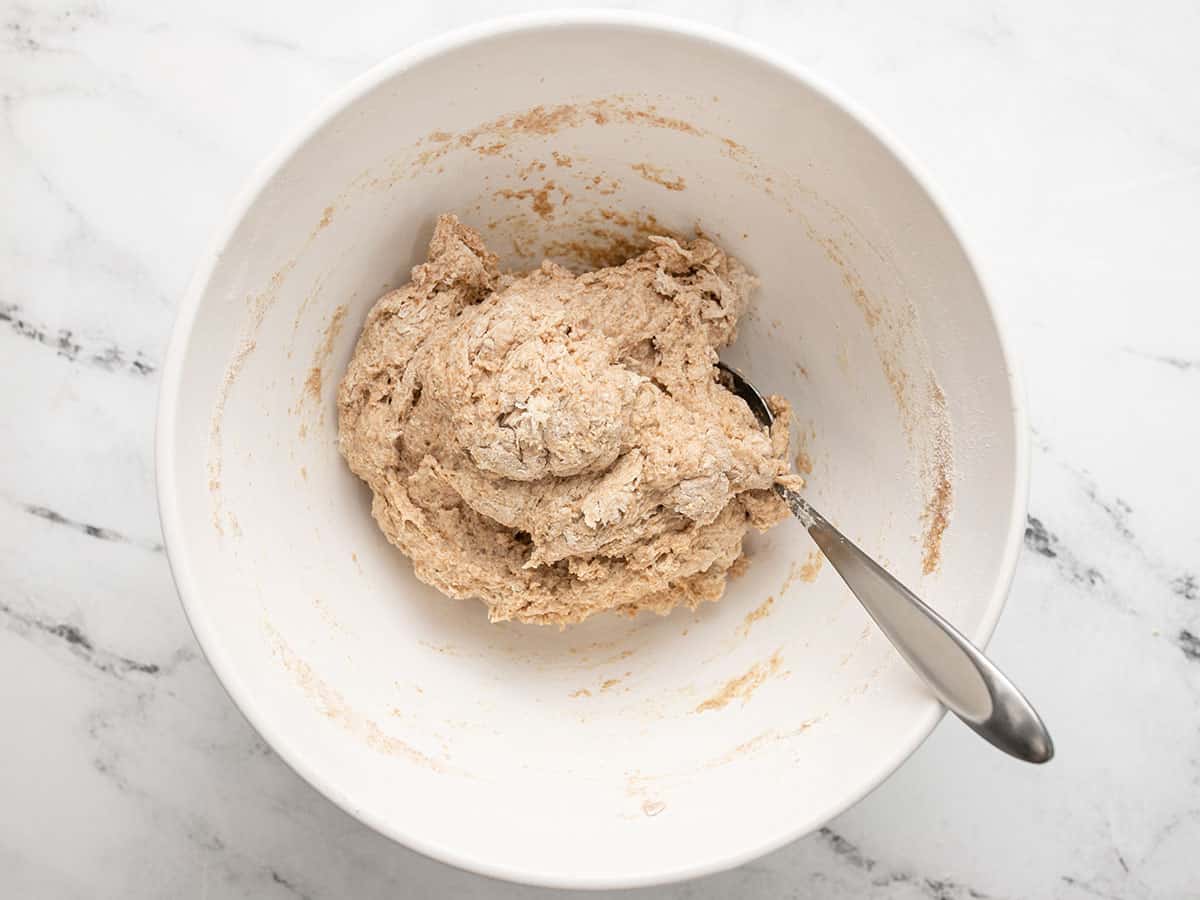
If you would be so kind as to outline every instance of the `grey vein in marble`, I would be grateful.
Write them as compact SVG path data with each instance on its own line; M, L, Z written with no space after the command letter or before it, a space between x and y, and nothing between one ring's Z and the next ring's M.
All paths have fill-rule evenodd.
M855 868L871 874L871 884L876 887L886 887L892 885L910 886L931 900L962 900L967 897L976 900L996 900L989 895L952 880L916 876L906 872L890 871L883 872L877 861L865 855L858 846L830 828L824 827L818 830L819 836L840 860Z
M1104 577L1099 570L1080 561L1071 550L1063 546L1059 538L1048 530L1040 519L1033 516L1028 516L1024 539L1025 547L1037 554L1047 558L1056 560L1059 567L1072 581L1093 586L1104 582Z
M1200 370L1200 358L1185 358L1177 356L1153 354L1135 350L1126 351L1147 360L1165 365L1180 371Z
M1200 583L1195 575L1189 573L1185 573L1172 580L1171 585L1172 590L1184 600L1192 602L1200 601Z
M53 350L64 359L83 362L107 371L124 371L134 375L143 376L152 374L157 370L157 366L145 358L140 351L131 354L112 343L90 341L82 338L69 329L60 329L53 333L23 317L19 306L10 303L0 305L0 323L6 323L13 333Z
M290 894L300 900L311 900L311 896L302 891L298 888L289 880L280 875L275 869L270 870L271 881L280 886Z
M1181 629L1178 635L1178 642L1182 651L1187 658L1194 661L1200 662L1200 637L1186 629Z
M142 662L96 647L92 641L78 626L65 622L50 621L31 613L22 612L7 603L0 602L0 615L9 629L19 632L32 633L67 648L77 657L93 668L106 674L121 676L130 673L146 675L158 675L162 670L158 664Z
M164 549L162 543L133 538L112 529L71 519L49 508L32 504L22 504L22 509L28 514L56 525L62 526L95 539L138 546L152 553L161 553Z

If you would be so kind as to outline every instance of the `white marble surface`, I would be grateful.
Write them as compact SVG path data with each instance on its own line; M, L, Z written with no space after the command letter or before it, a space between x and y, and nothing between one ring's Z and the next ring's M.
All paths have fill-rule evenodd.
M1027 375L1035 433L1030 528L1010 603L991 650L1041 707L1059 743L1059 759L1041 771L1002 759L951 720L883 787L823 831L739 870L640 896L869 898L1200 897L1200 484L1194 462L1200 435L1200 309L1196 273L1200 172L1200 10L1190 1L1135 5L1113 0L896 4L835 0L723 3L694 0L643 5L738 30L790 55L854 97L908 145L957 215L989 275ZM329 92L395 49L483 16L532 7L516 2L417 4L111 0L2 2L0 42L0 360L0 710L0 895L8 897L532 897L547 894L458 872L391 844L336 809L285 768L239 716L199 654L176 597L160 541L154 498L152 442L157 375L175 306L197 257L250 169Z

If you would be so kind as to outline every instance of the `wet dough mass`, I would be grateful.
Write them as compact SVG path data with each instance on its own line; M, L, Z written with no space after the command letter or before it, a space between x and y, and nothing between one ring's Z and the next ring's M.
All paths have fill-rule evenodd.
M370 312L339 392L339 447L352 470L372 488L372 514L388 539L411 558L418 577L452 597L483 599L491 619L566 624L605 610L660 612L719 598L750 526L764 531L787 514L770 487L788 471L787 405L773 397L779 416L770 435L756 423L745 404L714 382L717 349L731 342L755 282L742 265L706 239L650 238L650 249L622 265L578 275L547 261L531 273L503 273L477 233L448 214L438 219L426 262L413 268L411 283L382 297Z

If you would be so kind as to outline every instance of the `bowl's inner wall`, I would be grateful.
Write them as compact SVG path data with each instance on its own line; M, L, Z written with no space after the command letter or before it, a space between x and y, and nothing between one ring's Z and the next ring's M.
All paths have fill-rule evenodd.
M247 212L211 272L187 347L173 433L180 528L171 557L205 648L238 701L286 759L343 805L408 843L468 865L547 879L652 877L746 854L837 812L887 772L926 730L937 710L794 522L751 542L752 565L719 603L661 618L600 618L566 631L487 623L481 603L450 601L414 579L408 561L382 538L369 515L369 495L336 454L336 388L368 308L420 261L436 214L457 211L513 267L532 267L547 253L576 267L603 262L661 229L689 235L700 229L743 260L763 284L728 360L794 403L813 503L972 635L994 618L1013 511L1016 450L1009 384L994 327L969 263L919 186L873 137L821 96L761 61L690 37L615 27L510 33L453 50L385 80L337 114L284 164ZM924 576L937 493L948 482L954 495L938 568ZM946 413L939 416L934 380L945 393Z

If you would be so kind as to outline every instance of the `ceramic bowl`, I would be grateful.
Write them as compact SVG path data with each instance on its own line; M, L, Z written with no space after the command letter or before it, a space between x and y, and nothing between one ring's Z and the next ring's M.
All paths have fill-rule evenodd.
M795 522L747 542L751 563L719 602L661 617L599 617L567 630L488 623L482 603L448 599L415 579L409 561L385 541L369 514L370 496L336 452L336 389L369 307L422 259L436 214L450 210L479 229L508 267L534 267L545 255L582 269L630 254L654 231L712 236L761 278L761 288L726 359L795 404L798 459L813 503L980 644L987 641L1003 605L1023 533L1027 474L1026 422L1012 366L975 265L911 164L845 100L781 57L710 29L628 14L542 15L480 26L403 52L350 84L258 172L203 260L182 304L164 372L157 439L160 510L172 571L199 643L234 701L276 752L327 797L383 834L437 859L491 876L546 885L599 888L661 883L735 866L821 826L888 777L931 731L943 712L873 625Z

